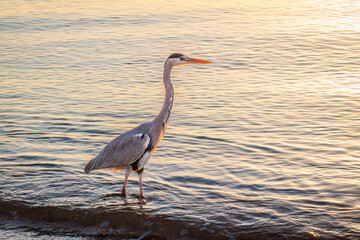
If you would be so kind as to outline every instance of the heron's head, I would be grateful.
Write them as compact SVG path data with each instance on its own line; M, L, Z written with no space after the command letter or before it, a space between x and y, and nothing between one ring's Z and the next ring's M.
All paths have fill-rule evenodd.
M175 54L170 55L166 61L166 63L168 63L172 65L173 66L180 65L197 64L207 64L211 63L211 62L199 59L191 58L190 58L183 54L177 53L173 53Z

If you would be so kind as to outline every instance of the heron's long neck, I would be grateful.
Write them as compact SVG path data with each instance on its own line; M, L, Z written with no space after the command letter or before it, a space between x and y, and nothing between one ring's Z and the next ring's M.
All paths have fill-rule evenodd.
M154 122L157 126L163 128L161 129L165 130L168 124L170 115L171 113L173 103L174 93L173 87L170 78L172 67L167 64L165 64L164 68L163 79L165 90L165 97L162 109L161 110L157 117L155 118Z

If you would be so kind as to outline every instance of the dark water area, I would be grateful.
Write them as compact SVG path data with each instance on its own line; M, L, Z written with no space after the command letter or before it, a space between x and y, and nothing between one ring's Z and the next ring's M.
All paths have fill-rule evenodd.
M164 216L152 217L145 211L134 211L123 209L120 211L113 211L101 207L93 209L69 209L50 206L45 207L37 206L32 206L23 202L5 201L1 201L1 214L3 217L1 220L3 226L13 226L21 223L23 227L35 228L43 234L49 233L60 237L65 235L78 237L125 238L137 238L142 236L148 239L175 239L187 237L195 239L200 239L206 237L214 237L214 235L206 232L202 232L194 225L188 225L184 222L171 220Z
M5 201L1 201L0 220L1 232L6 238L7 230L22 229L38 232L33 238L50 235L54 238L80 238L90 239L95 238L118 239L242 239L246 240L254 239L258 240L267 239L289 239L285 235L262 231L255 233L252 231L232 232L217 226L212 226L208 223L199 224L190 224L184 221L172 219L166 216L155 216L146 211L139 210L135 211L125 208L120 211L114 211L103 207L88 209L73 209L61 208L53 206L33 206L25 202ZM316 237L310 234L298 235L291 234L291 239L348 239L346 238L322 238ZM139 209L142 204L139 199Z
M359 69L360 49L360 2L343 0L271 1L260 0L242 1L103 1L16 1L2 1L0 23L0 238L11 239L180 239L341 239L356 240L360 238L360 73ZM165 59L175 51L193 57L208 60L213 64L176 67L171 74L175 95L170 123L164 138L145 168L143 182L146 204L138 200L139 187L137 175L131 174L127 186L128 198L119 197L125 172L95 171L88 175L84 173L84 165L116 136L142 123L150 121L160 112L163 101L162 69Z

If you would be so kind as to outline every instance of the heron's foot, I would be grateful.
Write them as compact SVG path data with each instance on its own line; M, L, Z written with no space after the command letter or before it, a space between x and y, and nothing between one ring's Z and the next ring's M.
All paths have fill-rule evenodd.
M147 203L147 199L146 201L145 196L144 194L140 194L138 198L139 198L139 202L144 203L142 204Z
M127 194L126 195L126 191L122 191L120 195L120 197L125 198L126 198Z

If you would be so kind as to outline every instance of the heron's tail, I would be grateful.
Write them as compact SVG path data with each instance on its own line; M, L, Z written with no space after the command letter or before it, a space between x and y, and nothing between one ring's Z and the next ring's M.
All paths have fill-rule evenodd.
M84 169L84 172L87 174L91 172L93 169L94 171L94 162L93 160L95 159L93 159L89 161L86 165Z

